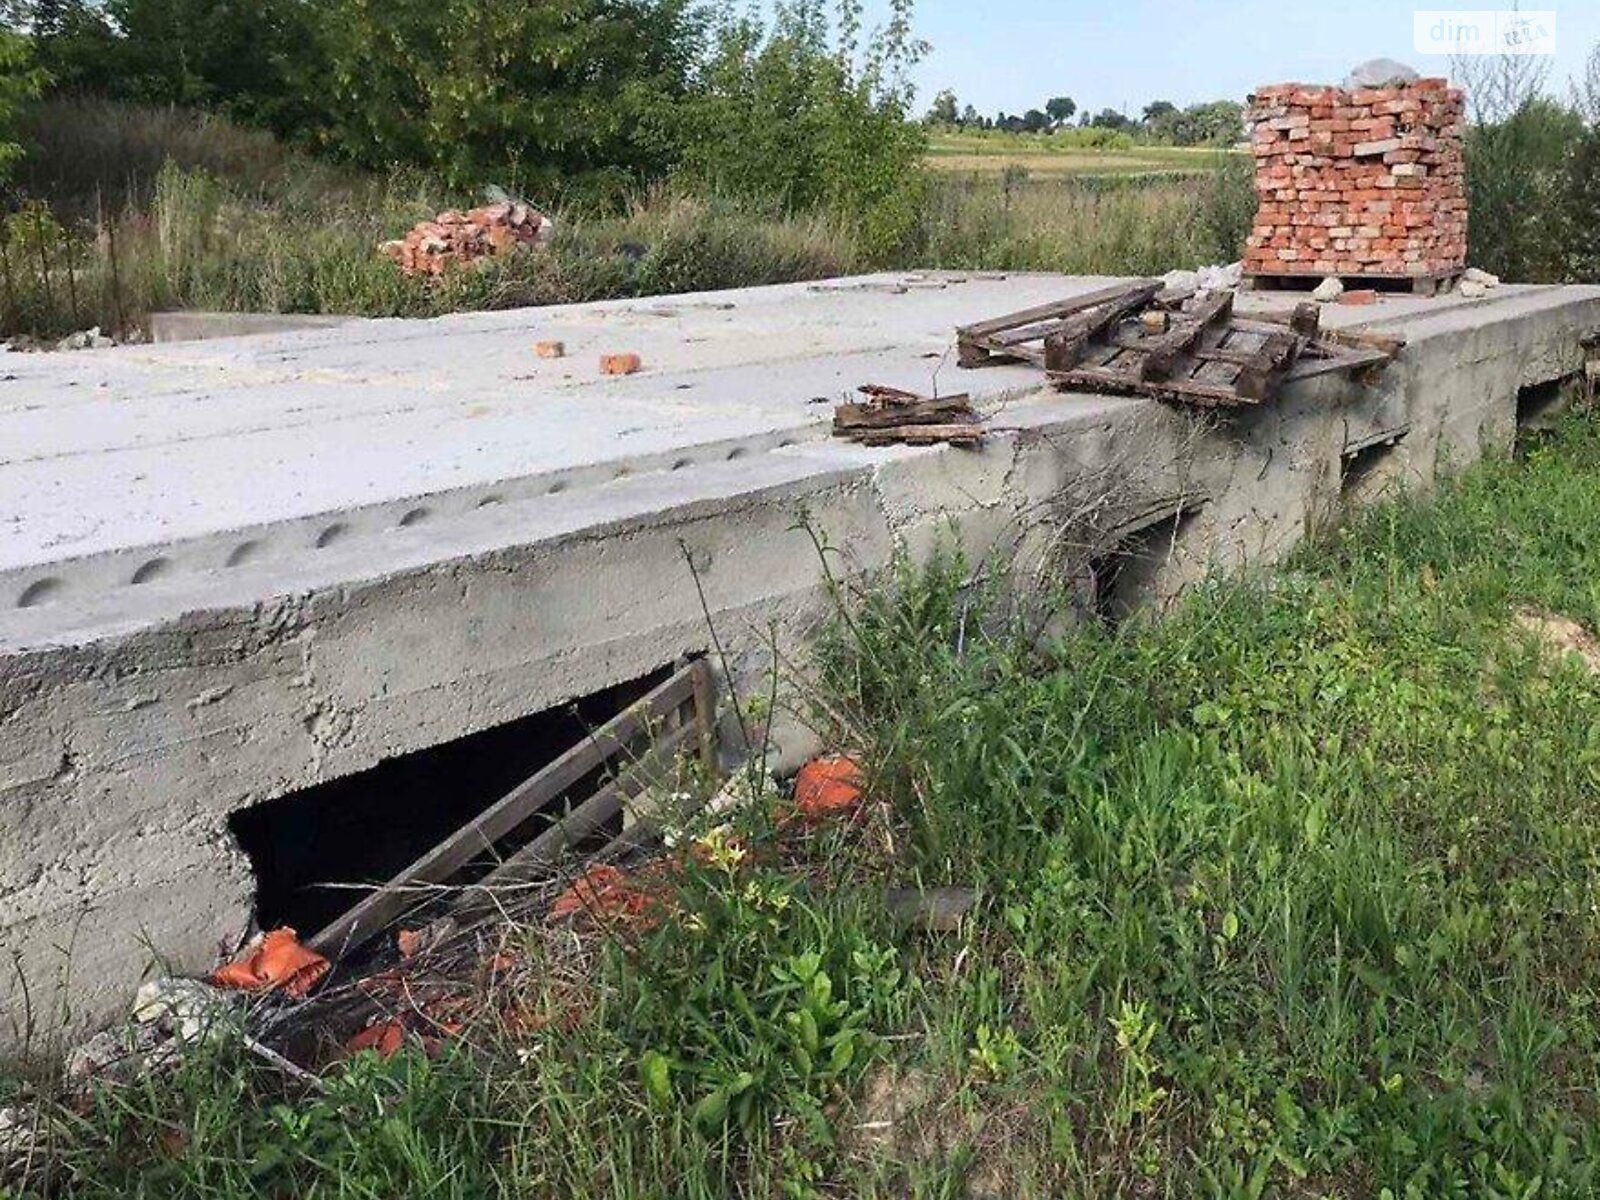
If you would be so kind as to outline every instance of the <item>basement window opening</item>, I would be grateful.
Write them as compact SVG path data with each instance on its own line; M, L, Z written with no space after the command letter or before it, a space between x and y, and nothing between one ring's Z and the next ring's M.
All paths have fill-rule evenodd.
M1516 409L1516 433L1519 449L1529 437L1536 437L1554 430L1583 385L1580 376L1572 375L1519 388Z
M1366 444L1346 452L1341 461L1340 494L1345 505L1364 505L1378 500L1398 484L1400 460L1396 453L1403 439L1403 434Z
M668 679L676 668L669 666L566 704L442 744L388 759L365 771L286 795L235 813L228 823L256 878L256 921L263 930L288 925L309 936L367 896L372 885L388 880L499 801L503 796ZM575 783L549 806L547 820L533 822L474 861L448 882L453 886L473 882L601 784L604 766ZM621 832L620 825L597 834L600 841Z
M1092 558L1090 564L1094 598L1093 613L1106 628L1114 628L1155 596L1157 578L1161 570L1176 557L1185 535L1199 512L1198 508L1185 508L1127 535L1104 554Z

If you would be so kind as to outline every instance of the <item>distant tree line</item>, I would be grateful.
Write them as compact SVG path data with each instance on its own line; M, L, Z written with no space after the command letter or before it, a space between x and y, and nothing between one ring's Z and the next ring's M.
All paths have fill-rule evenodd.
M11 115L38 91L216 110L323 155L370 169L418 166L465 190L493 182L538 196L620 197L648 182L679 177L705 189L793 208L828 207L868 226L873 237L892 239L915 205L914 188L924 144L920 126L909 120L909 69L923 51L911 27L912 0L891 0L886 25L866 34L860 0L789 0L764 20L684 0L0 0L0 147Z
M936 95L924 119L928 125L978 130L997 130L1022 133L1048 133L1068 127L1075 114L1078 127L1146 136L1153 140L1180 146L1232 144L1243 136L1243 105L1233 100L1218 100L1180 108L1169 101L1158 100L1146 105L1139 119L1107 107L1096 113L1080 111L1072 97L1053 97L1042 106L1017 115L1000 112L992 118L981 114L971 105L961 106L954 91L947 89Z

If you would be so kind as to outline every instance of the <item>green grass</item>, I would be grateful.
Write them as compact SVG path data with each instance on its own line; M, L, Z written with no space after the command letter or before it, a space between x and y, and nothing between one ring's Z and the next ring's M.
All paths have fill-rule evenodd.
M1002 132L945 130L930 135L927 157L929 166L940 172L996 173L1021 167L1037 175L1058 176L1109 175L1135 176L1156 174L1195 175L1219 170L1241 154L1216 147L1182 147L1141 144L1122 134L1093 139L1078 136L1086 131L1073 130L1053 135ZM1096 146L1095 141L1111 143Z
M1139 274L1232 260L1247 230L1255 201L1238 172L1215 172L1200 183L1104 176L1064 177L932 176L924 189L919 224L908 244L890 255L868 253L851 227L823 214L786 214L665 190L648 193L619 215L558 211L556 237L548 252L524 253L450 272L440 281L406 278L374 248L455 200L406 180L313 198L266 198L247 194L213 175L173 167L158 173L150 202L97 226L57 219L46 210L29 207L0 222L0 335L55 337L96 324L109 331L141 326L149 312L179 308L424 317L453 312L662 294L824 278L872 270L940 268Z
M414 1051L331 1069L324 1093L292 1088L226 1050L194 1055L176 1078L97 1092L90 1106L61 1109L38 1185L82 1196L1107 1196L1570 1197L1594 1195L1600 1158L1597 885L1600 881L1600 681L1515 628L1509 614L1527 604L1600 625L1600 432L1580 418L1517 461L1474 468L1429 502L1385 506L1272 575L1207 585L1161 622L1084 629L1042 647L1019 635L951 560L844 597L815 685L833 739L859 754L873 777L865 822L800 838L759 805L712 838L678 885L681 912L658 930L616 940L519 934L536 968L515 1001L541 1017L530 1034L475 1027L439 1062ZM884 885L975 885L984 904L960 933L914 936L890 926L878 899Z

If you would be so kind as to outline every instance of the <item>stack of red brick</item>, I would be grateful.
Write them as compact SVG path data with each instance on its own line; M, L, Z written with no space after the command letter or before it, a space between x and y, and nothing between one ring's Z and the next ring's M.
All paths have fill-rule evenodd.
M1465 96L1442 79L1422 79L1387 87L1353 90L1288 83L1260 88L1248 108L1260 204L1243 262L1246 274L1429 277L1458 271L1465 265L1467 217L1462 147Z
M382 243L380 252L395 261L407 275L440 275L450 263L463 264L540 241L549 222L547 218L523 203L498 202L462 213L454 210L442 212L432 220L420 222L401 239Z

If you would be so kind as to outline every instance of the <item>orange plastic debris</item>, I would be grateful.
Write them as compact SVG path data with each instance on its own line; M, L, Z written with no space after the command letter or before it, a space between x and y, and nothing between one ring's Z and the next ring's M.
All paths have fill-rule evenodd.
M856 811L863 798L863 777L859 763L847 756L828 756L813 760L801 768L795 783L794 800L796 813L807 820L816 820Z
M635 353L603 354L600 359L600 370L602 374L611 376L630 375L639 371L642 366L641 356Z
M352 1055L367 1050L373 1050L382 1058L388 1059L403 1046L406 1030L399 1020L389 1020L372 1025L360 1031L345 1043L345 1052Z
M210 980L216 987L249 991L282 991L288 996L297 998L305 995L331 969L327 959L301 944L294 929L283 927L269 932L249 946L239 958L214 972Z

